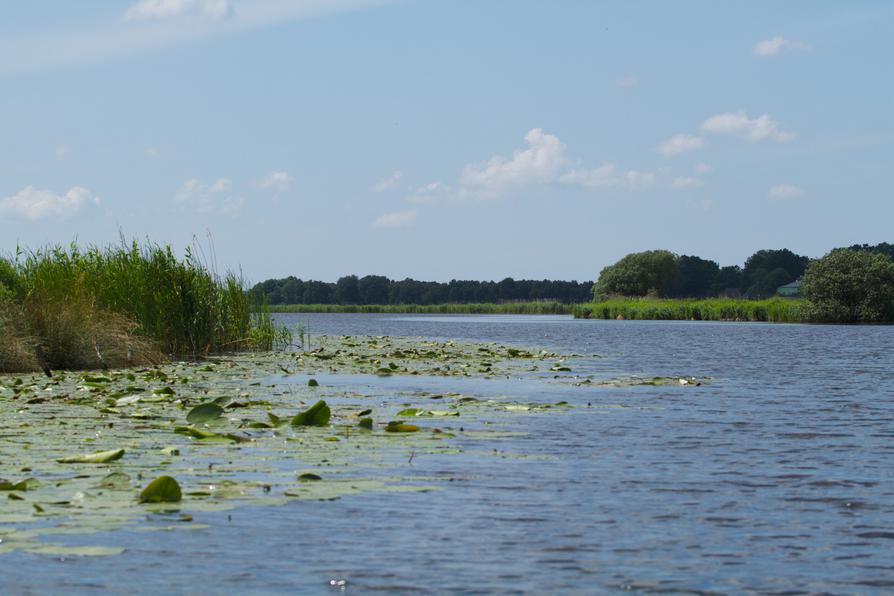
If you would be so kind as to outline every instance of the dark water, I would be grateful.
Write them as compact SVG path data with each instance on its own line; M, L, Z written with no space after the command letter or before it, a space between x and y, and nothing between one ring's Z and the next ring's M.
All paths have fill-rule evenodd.
M800 593L882 593L894 591L894 328L667 322L576 321L569 318L509 316L453 317L374 315L288 315L283 321L307 323L311 334L385 334L500 342L580 354L573 371L607 377L633 375L714 377L705 386L575 387L542 381L387 378L381 391L437 389L542 402L568 401L578 406L570 413L520 415L514 420L524 435L495 441L469 440L460 446L471 452L496 449L529 457L425 456L407 464L406 475L455 477L436 492L363 494L331 502L296 502L283 507L247 508L207 516L208 530L143 534L122 531L95 538L127 547L125 555L105 558L52 558L17 553L0 558L1 592L102 592L234 593L368 591L594 593L628 590L646 591ZM347 579L346 588L331 588L329 580Z

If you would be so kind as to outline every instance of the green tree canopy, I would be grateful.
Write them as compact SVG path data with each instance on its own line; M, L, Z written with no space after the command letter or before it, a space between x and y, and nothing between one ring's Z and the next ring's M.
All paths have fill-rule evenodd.
M627 255L614 264L603 268L594 289L594 293L597 297L610 295L643 296L651 294L665 296L677 276L676 255L666 250L652 250Z
M849 249L836 249L822 258L812 262L805 273L803 291L808 300L808 318L818 322L854 323L859 322L883 322L894 321L894 261L883 253Z
M787 249L778 250L761 250L755 253L746 260L743 272L744 284L742 288L746 295L753 298L765 298L773 295L779 286L792 282L801 277L809 262L809 257L798 255Z
M697 298L710 296L714 294L714 284L720 270L718 263L695 256L682 255L676 260L677 276L668 292L668 296Z

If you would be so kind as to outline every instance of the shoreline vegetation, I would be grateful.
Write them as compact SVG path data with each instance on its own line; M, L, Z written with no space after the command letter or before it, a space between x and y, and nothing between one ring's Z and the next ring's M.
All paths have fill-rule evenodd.
M436 304L376 304L354 305L330 304L278 304L268 306L271 313L356 313L409 314L546 314L571 315L576 305L550 301L527 301L525 302L497 303L458 303Z
M734 299L725 298L688 300L684 299L638 298L628 297L605 300L593 303L575 305L573 309L573 317L583 319L631 320L668 320L803 323L811 322L805 319L805 301L800 299L784 298L774 298L762 300Z
M27 253L19 250L13 259L0 258L0 373L78 369L94 369L157 364L171 357L198 357L212 353L271 349L276 341L287 341L287 332L277 329L261 300L247 292L241 277L231 273L221 277L210 271L188 248L183 259L176 258L170 247L135 242L102 248L50 247Z

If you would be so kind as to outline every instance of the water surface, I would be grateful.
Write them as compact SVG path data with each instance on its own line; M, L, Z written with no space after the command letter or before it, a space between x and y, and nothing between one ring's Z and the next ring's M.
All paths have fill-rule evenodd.
M454 391L479 397L545 403L568 401L573 408L514 416L503 437L458 437L459 454L418 456L401 463L401 474L437 480L438 490L424 493L369 493L320 502L295 502L279 507L248 507L204 516L205 529L151 534L123 531L96 535L95 543L125 546L125 554L106 558L50 557L15 552L0 558L6 593L83 592L318 592L330 590L329 580L346 580L348 591L375 591L587 593L635 589L647 591L884 593L894 586L894 327L577 320L556 316L277 315L288 324L304 323L315 343L321 334L390 335L494 342L577 354L564 378L480 379L418 377L318 377L384 403L406 393ZM712 377L704 386L575 386L573 375L608 379L625 375Z

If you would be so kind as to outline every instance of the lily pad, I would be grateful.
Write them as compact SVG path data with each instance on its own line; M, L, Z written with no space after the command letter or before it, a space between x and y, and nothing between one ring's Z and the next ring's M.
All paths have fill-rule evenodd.
M307 382L308 387L318 387L319 385L318 381L316 379L312 378L310 380L309 378L308 383Z
M298 481L321 481L322 477L316 474L312 473L303 473L298 476Z
M320 400L303 412L298 414L291 419L291 426L327 426L332 412L324 400Z
M192 408L187 415L187 421L191 424L203 424L220 417L225 412L221 406L214 403L204 403Z
M182 494L180 486L175 479L169 476L160 476L148 484L139 495L139 502L144 503L179 502L182 498Z
M393 421L388 423L385 429L386 432L399 433L409 433L416 432L420 431L420 427L410 424L405 423L398 421Z
M125 450L122 448L119 449L94 453L85 455L64 457L56 460L58 463L71 464L76 463L99 464L107 463L118 460L123 457Z
M366 417L359 420L358 426L368 430L372 430L373 426L373 422L372 418Z

